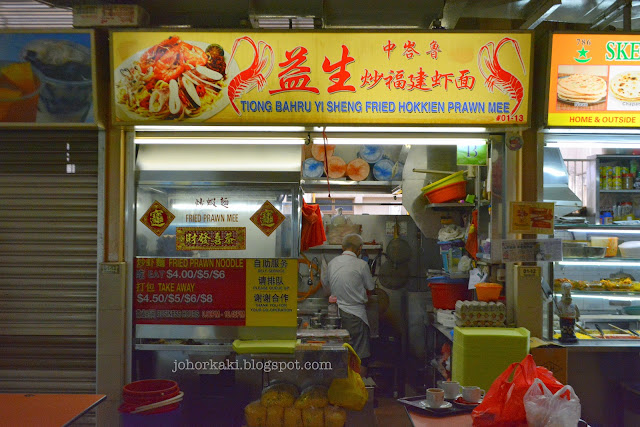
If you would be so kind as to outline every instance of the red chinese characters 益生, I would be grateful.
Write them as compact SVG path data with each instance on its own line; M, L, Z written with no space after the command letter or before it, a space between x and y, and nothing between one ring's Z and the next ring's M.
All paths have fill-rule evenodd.
M420 55L420 53L415 49L416 43L412 41L408 40L404 45L404 49L405 49L402 55L406 57L407 59L411 59L416 55Z
M438 53L441 52L439 45L437 41L433 40L430 44L430 50L426 52L426 53L432 57L432 58L437 60Z
M387 43L387 44L383 46L383 51L387 53L388 59L390 59L390 55L392 51L396 48L396 44L392 43L389 39Z
M336 92L347 91L355 92L355 87L350 85L345 84L351 77L350 73L346 70L346 66L354 61L353 57L349 56L349 50L346 45L342 45L342 56L340 61L332 64L326 56L322 65L323 70L327 73L331 73L337 70L337 72L329 76L329 80L334 83L326 90L331 94Z
M309 67L301 65L307 60L308 51L305 47L299 46L292 50L284 52L287 60L277 64L282 68L286 68L278 74L280 89L270 90L269 93L273 95L284 92L299 91L307 91L317 94L320 92L317 88L309 86L310 80L309 74L311 70Z

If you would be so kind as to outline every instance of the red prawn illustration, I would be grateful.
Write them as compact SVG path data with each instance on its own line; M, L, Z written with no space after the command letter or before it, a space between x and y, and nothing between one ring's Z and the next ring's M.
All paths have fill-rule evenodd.
M517 41L511 38L503 38L497 45L494 51L494 43L490 42L481 47L478 53L478 66L481 73L485 79L485 85L491 93L494 87L498 88L501 92L508 95L510 99L515 100L516 103L510 115L513 116L518 110L524 96L524 89L521 81L512 74L502 68L498 59L498 54L502 46L507 43L512 43L515 49L525 75L526 71L522 57L520 47Z
M252 64L233 78L230 82L228 88L228 98L231 104L238 115L242 115L241 111L235 103L236 99L252 90L257 86L258 91L262 91L266 84L266 80L269 76L273 68L274 62L274 55L272 47L264 41L259 41L257 45L249 36L244 36L235 40L230 58L227 64L230 64L241 41L246 41L250 43L254 50L254 55Z

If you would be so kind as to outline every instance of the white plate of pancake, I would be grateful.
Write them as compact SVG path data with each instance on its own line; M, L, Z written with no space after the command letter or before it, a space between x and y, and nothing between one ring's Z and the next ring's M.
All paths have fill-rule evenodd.
M605 101L607 94L607 83L604 77L587 74L572 74L567 76L559 77L557 85L557 98L561 101L570 104L574 104L578 103L585 104L597 104Z

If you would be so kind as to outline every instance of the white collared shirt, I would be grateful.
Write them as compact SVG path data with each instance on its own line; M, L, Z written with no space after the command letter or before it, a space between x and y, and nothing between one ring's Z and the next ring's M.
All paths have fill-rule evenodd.
M345 251L330 261L327 267L322 272L321 277L324 288L337 298L338 307L345 312L359 317L368 325L369 323L367 318L365 305L368 299L366 294L366 290L374 290L374 282L367 262L357 257L354 252L349 251Z

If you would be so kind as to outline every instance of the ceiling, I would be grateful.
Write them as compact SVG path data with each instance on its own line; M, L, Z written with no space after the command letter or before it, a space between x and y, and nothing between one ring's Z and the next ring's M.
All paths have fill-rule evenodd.
M216 0L106 0L37 0L41 3L67 8L79 5L106 3L138 4L150 14L149 27L174 26L189 26L195 28L311 28L340 29L344 28L423 29L433 28L438 19L445 29L469 29L478 28L478 21L500 21L495 29L534 28L544 21L567 23L580 25L579 29L615 29L620 30L624 28L623 12L625 4L629 5L630 15L628 31L640 27L640 0L392 0L235 0L223 2Z

